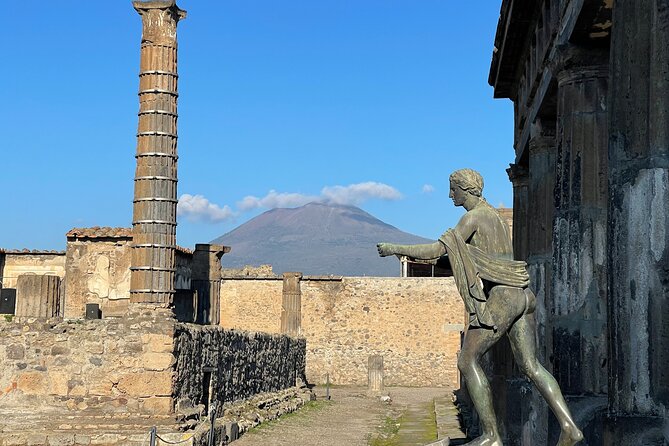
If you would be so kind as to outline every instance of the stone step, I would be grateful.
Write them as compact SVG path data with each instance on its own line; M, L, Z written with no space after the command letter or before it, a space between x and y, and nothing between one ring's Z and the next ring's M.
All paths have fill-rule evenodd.
M462 427L459 411L454 402L452 396L439 397L434 399L434 408L437 426L438 438L451 438L450 445L456 445L462 444L468 439Z
M437 428L435 424L433 402L425 404L413 405L409 405L403 413L400 421L400 425L398 433L398 446L421 446L436 440L436 436Z

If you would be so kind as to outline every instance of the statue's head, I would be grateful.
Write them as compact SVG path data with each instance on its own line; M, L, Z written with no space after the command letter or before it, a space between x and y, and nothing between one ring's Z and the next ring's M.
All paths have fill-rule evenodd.
M465 168L453 172L450 176L450 190L449 197L453 199L454 204L457 206L463 206L469 197L481 197L484 184L482 176L475 170Z

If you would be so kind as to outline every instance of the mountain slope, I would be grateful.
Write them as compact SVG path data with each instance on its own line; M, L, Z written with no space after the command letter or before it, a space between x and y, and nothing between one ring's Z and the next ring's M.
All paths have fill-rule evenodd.
M375 244L381 241L404 244L429 243L433 241L403 232L356 207L319 203L311 203L301 207L292 209L278 208L266 212L211 242L231 246L233 250L222 258L223 268L239 268L245 265L272 264L275 273L297 271L310 275L382 276L398 276L400 267L396 257L379 258Z

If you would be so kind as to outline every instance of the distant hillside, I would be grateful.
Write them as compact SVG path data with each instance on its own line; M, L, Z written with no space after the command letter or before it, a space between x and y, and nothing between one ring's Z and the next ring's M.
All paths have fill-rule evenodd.
M223 268L240 268L246 265L272 264L275 273L297 271L310 275L380 276L398 276L400 267L396 256L379 258L375 244L382 241L405 244L428 243L432 241L402 231L376 218L357 207L319 203L311 203L298 208L284 208L267 211L211 242L231 246L232 251L222 257Z

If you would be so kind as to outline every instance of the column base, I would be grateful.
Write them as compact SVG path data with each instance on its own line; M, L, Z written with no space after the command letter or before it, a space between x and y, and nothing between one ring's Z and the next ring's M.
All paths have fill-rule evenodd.
M660 417L616 417L608 416L604 421L603 445L610 446L665 446L669 445L669 432L667 432L667 420Z

